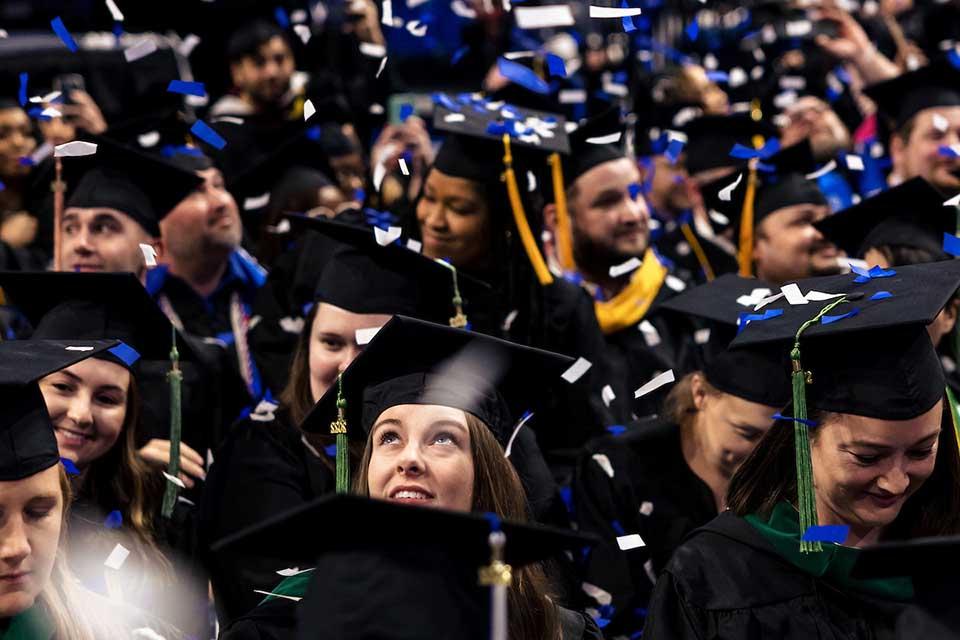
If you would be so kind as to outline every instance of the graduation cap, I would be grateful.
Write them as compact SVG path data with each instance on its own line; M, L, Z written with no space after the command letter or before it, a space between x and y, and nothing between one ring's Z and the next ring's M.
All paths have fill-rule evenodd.
M172 325L137 278L131 273L12 272L11 272L0 272L0 285L8 302L18 308L34 328L33 337L47 339L120 339L128 348L127 352L102 356L128 368L140 357L153 361L165 361L170 357ZM182 338L176 342L181 357L194 359L191 349Z
M743 113L727 115L705 115L688 122L682 131L687 135L686 151L687 157L686 164L688 172L692 175L712 169L744 165L744 161L730 156L731 151L737 144L750 148L759 148L768 140L776 137L777 131L773 125L759 117L758 113Z
M334 251L318 278L314 297L316 302L324 302L359 314L403 314L460 327L467 326L468 316L464 311L471 301L492 294L492 286L460 272L452 265L427 257L394 241L383 246L377 240L377 230L299 214L287 214L293 224L315 231L343 245Z
M957 51L951 51L949 55L943 56L918 69L904 73L892 79L871 85L864 89L865 94L877 103L878 110L894 122L895 127L898 131L919 112L931 108L953 106L960 106L960 72L954 63Z
M190 131L192 124L180 111L174 108L167 108L135 116L117 124L111 125L103 135L124 145L141 150L145 153L163 158L167 162L185 171L194 172L206 170L213 166L213 161L199 147Z
M727 349L739 329L747 323L756 303L773 293L775 287L755 278L746 278L733 274L725 274L707 283L687 290L661 304L660 309L706 320L710 331L704 374L710 384L721 391L756 403L778 407L786 405L790 398L790 385L786 360L781 349L767 345L753 348Z
M132 218L152 237L160 236L159 222L179 203L202 184L204 180L193 173L138 151L100 137L96 141L97 151L94 155L64 159L64 168L69 194L66 203L67 207L95 208L100 207L116 209Z
M789 294L763 308L763 317L749 323L732 343L732 347L780 343L784 352L789 352L792 366L793 405L791 418L798 433L797 441L798 491L801 532L818 522L813 494L808 435L809 409L889 420L909 420L929 411L943 397L945 381L941 364L926 329L960 286L960 261L952 260L886 269L876 267L847 274L800 280ZM801 551L819 551L820 543L803 541Z
M60 459L57 443L43 397L36 382L49 374L72 365L89 357L99 355L119 346L116 340L81 341L20 340L0 342L0 396L5 411L0 430L0 481L11 481L25 478L54 466Z
M953 235L956 230L955 212L950 208L943 206L944 196L923 178L917 177L875 195L819 221L814 225L829 240L853 257L862 257L868 249L889 246L903 246L922 250L933 256L932 260L947 260L950 256L942 249L944 233Z
M488 639L491 614L499 609L502 622L506 611L491 603L489 584L508 588L517 581L506 579L510 570L551 559L566 551L578 551L597 542L594 537L569 530L505 521L483 514L413 506L349 495L325 496L212 544L214 552L255 553L281 545L292 561L316 567L298 611L298 637L315 637L320 629L327 636L346 639L378 637Z
M531 155L524 150L549 153L555 176L561 171L559 154L570 152L564 117L555 114L525 109L502 102L495 102L477 95L461 94L455 98L438 93L435 97L434 128L454 134L445 139L436 156L433 168L448 175L488 184L504 181L514 221L522 243L539 282L543 285L551 283L553 278L541 254L525 213L515 173L515 159Z

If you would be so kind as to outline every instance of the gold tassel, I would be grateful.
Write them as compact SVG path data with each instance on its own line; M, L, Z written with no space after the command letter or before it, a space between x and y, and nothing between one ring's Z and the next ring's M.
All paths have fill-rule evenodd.
M739 275L743 277L752 277L753 265L754 222L754 205L757 177L756 164L752 159L749 166L748 179L744 202L741 213L738 254Z
M546 285L553 282L553 278L540 252L525 215L515 174L512 164L513 159L511 150L509 134L504 134L502 139L504 147L504 156L503 161L505 168L503 179L505 181L515 223L522 243L536 275L541 285Z
M715 274L703 249L698 239L694 233L689 223L685 223L681 225L681 230L684 236L691 248L699 264L703 270L707 281L709 282L715 279Z
M571 222L565 192L565 186L560 155L555 152L550 154L548 162L551 166L552 180L556 210L556 239L557 257L560 265L564 272L576 272L576 265L574 261Z

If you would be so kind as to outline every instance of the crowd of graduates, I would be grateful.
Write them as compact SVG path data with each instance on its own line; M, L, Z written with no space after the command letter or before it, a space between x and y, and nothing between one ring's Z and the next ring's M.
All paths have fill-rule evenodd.
M0 640L185 639L582 639L958 638L960 524L960 73L960 3L954 0L639 1L576 3L493 0L185 0L169 5L92 1L0 8Z

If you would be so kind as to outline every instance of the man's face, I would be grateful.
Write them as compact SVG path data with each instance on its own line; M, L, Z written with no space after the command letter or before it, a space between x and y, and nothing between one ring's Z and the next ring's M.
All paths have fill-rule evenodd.
M838 257L842 255L834 245L830 244L812 224L829 215L829 207L825 205L800 204L782 208L765 217L757 226L754 249L754 257L758 277L776 285L797 279L839 273Z
M804 96L786 110L787 123L781 131L781 144L785 147L798 143L805 139L809 139L815 159L822 161L828 160L841 151L850 148L851 142L850 133L834 111L822 100L813 96Z
M960 179L951 173L960 169L960 159L940 155L939 147L960 144L960 106L953 107L939 107L922 110L913 117L913 126L908 139L904 140L898 133L892 136L890 149L895 173L904 180L919 176L946 192L951 193L960 192Z
M631 190L631 185L639 185L640 173L634 162L626 157L596 165L573 182L569 204L572 221L574 256L577 263L587 271L606 273L610 266L622 263L632 257L641 257L649 245L649 213L643 198L638 194L633 198L631 191L638 192L637 186Z
M139 244L157 244L157 239L153 238L131 217L115 209L70 207L64 212L62 226L61 270L84 272L130 272L140 277L145 272L145 262Z
M670 214L676 214L691 208L692 204L687 182L688 176L681 157L676 163L672 163L664 156L658 155L653 158L653 166L654 170L649 197L652 205L659 210L664 210Z
M236 203L232 195L225 189L222 175L215 167L196 172L205 182L185 198L160 222L161 234L166 252L174 259L183 259L198 255L202 252L229 252L240 244L242 233L242 227Z
M231 65L231 72L234 85L260 107L276 105L288 89L294 70L294 58L291 49L282 37L275 36L260 46L256 54L245 57Z
M37 143L31 135L31 123L26 113L21 108L11 108L9 109L0 109L0 178L12 179L27 175L30 171L29 166L20 164L20 158L33 152Z

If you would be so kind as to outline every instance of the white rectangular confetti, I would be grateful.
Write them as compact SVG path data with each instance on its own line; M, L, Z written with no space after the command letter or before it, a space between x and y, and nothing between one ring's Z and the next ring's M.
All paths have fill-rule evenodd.
M741 172L737 177L734 182L724 187L718 192L718 196L721 201L730 202L732 197L732 193L742 181L743 175Z
M186 487L184 483L180 478L170 475L165 471L161 471L166 480L177 486L182 489L185 489Z
M610 385L605 385L601 391L601 397L606 407L609 407L611 403L616 397L615 393Z
M404 158L399 158L398 163L399 161L399 167L401 172L405 177L410 175L409 169Z
M406 243L406 248L417 253L420 253L422 249L422 243L415 239L409 238Z
M662 341L659 333L655 326L648 320L644 319L639 325L638 328L643 335L646 344L648 348L653 348L659 345Z
M645 543L639 534L628 534L630 535L618 536L617 539L617 543L621 551L626 551L637 548L645 547Z
M623 133L618 131L613 133L601 136L592 137L586 139L586 143L602 145L615 143L620 141L622 134Z
M139 247L143 255L146 266L151 267L157 266L157 261L156 259L157 255L153 246L149 244L141 243L140 242Z
M386 26L390 27L394 26L393 21L392 0L383 0L381 7L381 23Z
M949 122L945 117L938 113L934 113L932 119L932 124L935 130L941 133L946 132L949 128Z
M587 92L582 89L562 89L558 95L558 101L562 104L581 104L586 102L587 96Z
M591 5L589 9L589 14L590 18L620 18L641 15L642 12L640 8L622 8L597 6Z
M399 227L390 226L387 231L378 227L374 227L375 238L378 244L382 246L386 246L392 243L398 239L402 233L402 229Z
M152 39L145 39L124 50L124 57L127 63L134 62L151 54L157 50L157 47L155 43Z
M269 191L258 196L253 196L245 198L243 203L243 207L246 211L258 209L265 207L269 203L271 195Z
M641 262L639 258L633 257L623 263L609 267L609 273L610 277L619 277L635 270L641 266Z
M262 590L254 590L254 592L262 595L285 599L290 600L294 602L298 602L303 599L300 597L290 596L271 592Z
M105 0L105 3L114 21L119 22L124 22L124 16L118 7L114 0Z
M83 141L72 141L63 144L57 145L54 150L54 157L77 157L93 155L97 152L97 144Z
M369 343L379 331L383 327L368 327L370 328L357 329L355 333L356 344L362 346Z
M863 171L865 166L861 157L856 155L849 154L845 156L845 161L848 168L852 171Z
M548 5L533 7L515 7L513 12L519 29L535 29L572 26L575 22L570 6L565 4Z
M573 383L580 379L590 368L593 364L591 362L582 357L579 357L576 362L567 369L561 376L566 382Z
M675 381L675 376L673 370L671 369L654 377L634 392L634 398L636 399L644 396L665 385Z
M792 305L797 305L808 304L808 301L801 291L796 283L792 283L781 287L781 291L784 295L788 303Z
M380 44L365 42L361 42L359 46L360 52L364 55L375 58L381 58L386 56L387 50L385 46Z
M111 569L118 570L121 568L130 554L130 551L122 545L118 543L113 549L104 562L104 566Z
M316 113L316 109L311 100L307 99L304 103L303 110L304 120L306 121Z

